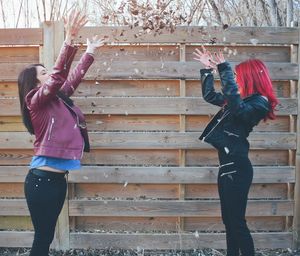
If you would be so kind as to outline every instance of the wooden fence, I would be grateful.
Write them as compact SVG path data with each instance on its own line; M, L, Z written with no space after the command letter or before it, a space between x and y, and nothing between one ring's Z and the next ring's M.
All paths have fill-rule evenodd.
M78 248L182 249L201 248L225 248L224 228L220 216L220 209L216 185L218 164L216 151L207 144L202 143L197 139L211 117L217 110L202 99L199 72L200 65L193 60L192 52L203 43L211 50L223 49L232 65L251 57L263 59L269 68L276 92L280 100L277 119L271 122L261 123L250 136L251 149L250 156L254 166L254 178L247 210L247 218L257 248L276 248L299 247L300 215L300 181L299 158L300 146L297 134L300 125L297 116L299 109L298 85L299 71L298 60L299 28L271 28L237 27L228 29L199 27L179 28L173 33L139 35L140 30L118 27L84 27L78 43L85 43L86 37L96 34L109 37L109 44L101 49L96 59L76 93L74 100L83 110L87 118L92 148L92 152L83 156L83 170L70 173L68 196L57 226L54 247L59 249ZM51 69L64 37L62 23L45 23L41 29L0 29L0 198L0 247L30 247L33 237L32 227L23 192L23 183L33 151L32 146L33 138L29 136L22 125L17 94L17 75L22 68L31 63L41 62ZM75 63L84 49L84 44L75 58Z

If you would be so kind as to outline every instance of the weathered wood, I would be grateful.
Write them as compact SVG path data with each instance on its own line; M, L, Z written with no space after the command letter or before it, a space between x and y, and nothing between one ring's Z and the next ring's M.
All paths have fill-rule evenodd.
M250 191L248 197L250 199L276 199L278 200L291 199L287 197L288 191L287 185L282 183L278 184L270 183L253 183L250 188ZM187 184L186 187L186 194L185 199L219 199L218 189L216 184Z
M74 95L83 97L104 97L108 96L115 97L128 97L135 96L139 97L143 96L154 97L174 97L180 95L179 90L179 80L163 80L165 81L157 80L103 80L91 81L85 80L76 91Z
M176 184L146 184L142 183L134 184L125 181L121 184L110 184L104 183L100 184L96 183L76 183L76 191L75 195L77 199L93 198L98 199L106 199L113 198L117 200L139 200L143 199L147 200L152 199L178 199L182 200L201 199L219 199L218 189L216 183L217 179L215 179L213 184L186 184L178 183L182 186L185 186L184 193L180 195L180 187ZM286 184L273 184L267 183L261 184L254 183L251 187L249 195L249 199L267 199L269 200L274 199L278 200L291 199L287 197L288 191Z
M55 22L43 23L43 32L44 39L42 51L42 57L43 63L50 71L54 65L55 61L57 58L64 41L64 25L62 21L57 21ZM66 250L70 248L69 239L69 213L68 202L66 199L57 221L55 233L54 238L54 248L58 250ZM32 143L32 138L30 140Z
M112 233L108 234L94 233L76 233L72 232L70 235L70 247L76 249L87 248L96 248L100 249L107 248L113 248L128 249L137 248L157 250L158 249L169 249L173 250L178 249L184 249L189 250L192 248L206 248L225 249L225 233L198 233L197 238L194 233L167 234L122 234ZM252 233L256 247L257 248L291 248L292 236L290 232L269 232L267 233ZM0 247L31 247L33 236L33 232L7 231L0 231Z
M249 157L253 165L264 165L283 166L288 165L288 150L254 150L250 149ZM216 150L213 149L209 150L186 150L186 160L187 166L218 165L219 162Z
M81 171L73 171L69 173L69 183L97 183L102 184L113 183L126 184L124 183L133 184L137 183L146 184L215 184L217 177L218 167L209 166L199 167L146 167L136 167L132 166L128 167L116 166L83 166ZM291 166L254 166L254 172L253 183L271 184L282 183L295 182L295 167ZM2 183L16 183L23 182L28 171L28 166L0 166L0 179Z
M174 232L178 231L178 218L174 217L108 217L77 217L71 217L76 219L76 230L84 230L92 232L96 232L100 230L103 232L110 232L112 229L116 232L163 232L161 231L170 232Z
M110 66L112 62L117 61L140 61L144 60L149 61L155 61L159 60L164 61L179 61L179 45L168 45L164 44L156 45L150 44L142 45L138 44L132 45L127 45L129 44L123 45L113 44L111 45L106 45L102 47L100 51L96 51L94 57L96 62L102 63L108 67ZM83 51L87 48L83 46L81 50L77 53L74 60L78 61L81 56L82 51Z
M293 247L299 249L300 247L300 140L299 136L297 136L296 145L296 155L295 160L296 172L296 176L294 192L295 208L294 208L293 229ZM300 88L300 80L298 77L298 85L297 89L298 95L297 101L298 99L298 105L300 102L300 96L299 92ZM298 115L297 122L297 131L299 135L300 124L300 120ZM298 63L300 63L300 59L299 54L300 50L300 46L298 43ZM298 106L298 111L300 111L300 106ZM300 71L297 76L300 77ZM298 41L299 39L300 41L300 35L299 37Z
M34 63L38 63L39 61L39 48L38 46L32 47L34 46L29 46L25 47L24 46L20 47L1 47L0 50L1 59L0 57L0 63L23 63L23 62L27 63L31 62Z
M133 96L138 97L174 97L180 95L180 82L177 80L109 80L99 80L95 81L89 80L84 80L77 89L74 94L75 97L125 97L129 97ZM272 81L274 90L277 96L281 98L290 98L291 85L289 81ZM0 82L0 95L4 97L18 97L18 90L16 82ZM202 97L201 84L199 80L186 80L186 97ZM215 86L216 90L220 92L220 81L217 79Z
M174 33L162 30L160 34L146 33L141 36L137 35L143 28L138 27L131 29L127 27L103 26L105 27L84 27L79 33L80 42L85 43L86 38L94 34L98 34L103 37L106 36L109 42L126 43L196 43L201 44L205 43L212 44L257 44L298 44L298 32L297 28L273 27L230 27L225 30L221 27L201 27L199 26L195 27L191 26L187 27L183 26L181 27L177 27ZM255 43L253 39L257 40Z
M102 63L96 63L90 68L85 77L86 80L109 79L195 79L199 80L199 70L204 67L195 61L185 62L163 61L150 62L146 61L129 62L125 61L113 61L110 66L105 65ZM283 63L266 63L270 73L270 77L274 80L281 80L298 79L298 65L291 63ZM231 62L233 69L237 63L235 62Z
M129 165L134 166L179 166L178 150L174 149L149 150L133 149L92 149L90 153L83 155L82 163L88 165L100 165L123 166ZM250 150L250 159L254 165L260 165L281 166L288 165L288 150ZM218 163L217 152L213 149L206 149L202 150L186 150L186 166L216 166ZM0 149L0 165L27 165L31 160L33 153L32 149L25 150L25 149L20 150Z
M74 98L75 103L82 109L85 114L99 114L106 115L110 114L131 115L177 115L181 114L190 115L213 115L220 109L206 102L201 98L197 97L105 97L101 98L97 97L91 97L87 98L81 97L79 98ZM277 108L278 110L277 115L297 115L297 99L293 99L279 98L280 102ZM19 105L17 99L3 98L0 102L0 109L5 109L5 115L13 116L20 115Z
M91 132L89 136L90 138L90 143L93 148L112 149L160 149L164 148L169 149L207 149L212 147L209 144L203 143L198 139L201 133L193 132L142 132ZM252 149L295 149L296 145L296 133L289 133L271 132L267 133L261 132L253 132L249 137L249 139ZM0 148L3 149L7 148L10 149L27 149L31 148L34 140L33 136L28 135L26 132L0 132Z
M178 218L172 217L102 217L82 217L71 217L76 219L76 230L83 230L91 232L109 232L112 230L116 232L179 232L178 223ZM225 232L225 227L220 217L183 217L185 231L193 232L196 230L206 232ZM275 232L285 231L285 217L277 216L260 217L256 216L254 217L247 217L247 223L250 230L253 231L259 232L272 230L272 232L277 231Z
M39 45L43 44L43 29L39 28L27 28L21 29L23 28L20 28L16 29L0 29L0 45Z
M185 217L208 216L220 216L220 208L219 201L215 200L178 200L180 201L172 200L94 200L69 200L69 216L134 216L153 217L157 216L164 217L180 216ZM293 201L287 200L249 200L247 210L247 216L292 216L293 212ZM0 199L0 216L28 216L29 214L28 208L25 199Z
M150 201L138 200L127 200L123 201L109 200L69 200L70 210L70 216L142 216L146 217L159 216L180 216L184 217L201 216L220 216L220 206L217 200L210 201L194 200L191 201L187 200L182 201L154 200ZM260 200L256 201L249 200L247 208L247 216L291 216L293 213L293 201L283 200ZM13 207L11 205L11 213L16 213ZM4 201L0 204L6 205Z
M256 126L252 129L255 131L260 132L290 132L290 116L277 116L275 120L267 120L266 122L262 121ZM210 119L210 117L209 116L191 115L187 115L186 118L187 131L194 132L199 132L204 130Z
M24 217L16 216L0 216L0 229L3 230L28 230L33 230L33 227L31 219L29 216Z
M250 58L254 58L259 59L265 62L290 62L290 45L282 46L284 45L274 46L265 46L255 45L257 46L252 45L248 46L242 45L235 45L231 46L225 45L209 45L204 47L212 52L218 52L219 50L223 51L224 56L226 60L231 61L236 61L241 62L246 60ZM196 48L200 48L200 45L188 45L186 52L186 60L189 61L193 60L194 56L193 53Z
M159 199L178 199L179 190L178 188L178 184L133 184L126 181L121 184L112 184L82 183L76 183L76 189L75 196L82 199L87 198L92 198L103 199L112 198L118 200L129 200L136 199L140 200Z
M270 216L266 217L262 216L257 216L253 217L246 217L247 224L251 232L255 231L258 232L267 231L272 230L272 232L276 232L285 231L285 217L277 216ZM186 231L202 230L205 232L225 232L225 227L222 221L221 217L185 217ZM104 217L98 217L99 219Z
M135 248L150 249L154 250L161 249L181 250L182 249L190 250L192 248L205 248L226 249L226 241L224 233L197 233L187 234L183 233L175 234L103 234L99 233L95 234L89 233L70 233L70 246L73 248L115 248L130 249ZM271 232L267 233L252 233L256 248L290 248L292 237L291 233L287 232Z
M199 79L199 70L204 67L194 61L189 62L161 61L152 62L146 61L114 61L109 66L106 64L95 62L90 68L85 77L86 80L118 79L173 79ZM298 77L298 65L291 63L265 63L270 71L270 75L273 80L287 80L292 79L296 80ZM0 73L1 81L16 81L18 75L21 70L30 63L16 63L12 64L4 63L0 63ZM48 62L46 66L48 68L52 67ZM238 63L232 62L233 68ZM76 65L76 62L72 65Z
M17 116L0 116L0 132L5 131L11 131L9 132L18 131L25 131L26 129L24 125L23 124L21 117Z
M96 115L90 114L92 115L86 115L85 117L89 131L179 131L180 123L178 115L168 115L164 116L160 115L102 115L100 114ZM2 119L0 115L0 131L2 127L1 122ZM6 121L3 125L6 126Z
M282 80L282 81L273 80L272 83L275 94L280 98L290 98L291 94L290 93L291 89L291 85L289 81ZM186 83L186 95L189 97L202 97L202 88L201 84L199 80L187 80ZM216 91L221 91L221 89L220 80L215 80L215 87Z

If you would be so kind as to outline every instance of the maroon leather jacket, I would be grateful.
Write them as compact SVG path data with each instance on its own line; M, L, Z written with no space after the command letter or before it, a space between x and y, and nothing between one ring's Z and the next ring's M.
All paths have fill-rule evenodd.
M39 155L67 159L81 159L84 148L84 137L88 140L84 117L79 108L74 105L69 107L62 99L57 96L57 92L61 91L68 96L71 96L78 86L94 59L92 55L84 53L76 67L69 73L70 68L76 52L78 48L64 44L56 61L53 72L47 81L39 87L35 88L28 93L25 99L26 104L29 111L35 135L34 148L35 155Z

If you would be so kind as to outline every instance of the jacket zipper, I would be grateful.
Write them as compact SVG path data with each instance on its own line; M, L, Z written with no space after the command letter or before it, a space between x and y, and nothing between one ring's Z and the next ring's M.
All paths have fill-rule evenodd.
M232 174L238 172L236 171L231 171L229 172L225 172L220 175L220 177L222 177L226 175Z
M213 127L212 128L206 135L206 136L203 137L202 141L205 141L205 138L209 136L213 131L220 123L224 118L228 116L230 112L228 110L228 112L224 114L221 118L217 120L217 124Z
M239 135L228 131L226 130L223 131L226 133L230 136L234 136L239 138Z
M219 166L219 168L223 168L222 167L234 164L234 162L230 162Z
M51 136L54 123L55 121L53 116L51 119L51 122L48 136L48 142L51 138Z

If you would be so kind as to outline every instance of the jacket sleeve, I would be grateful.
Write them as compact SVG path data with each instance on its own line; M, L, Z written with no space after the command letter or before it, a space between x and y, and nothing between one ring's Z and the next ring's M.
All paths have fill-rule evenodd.
M232 69L228 62L225 62L218 65L218 69L220 76L223 94L226 100L227 104L229 108L236 117L243 122L247 123L251 126L257 125L258 122L266 116L269 110L269 104L267 100L259 94L252 100L248 102L243 101L240 96L237 85L235 81Z
M238 90L238 87L235 81L233 72L231 67L229 63L227 62L223 62L217 66L219 72L221 83L222 91L229 109L233 112L235 112L239 107L242 100L240 96L240 94Z
M48 80L43 84L36 90L29 92L26 98L26 104L29 109L40 108L46 105L47 103L55 98L57 93L60 89L64 83L67 78L70 67L73 59L76 52L76 48L68 44L64 43L62 47L59 55L57 59L53 68L53 71Z
M212 69L201 69L200 72L201 81L202 85L202 93L204 100L211 104L219 106L223 106L225 103L225 99L221 92L216 92L214 88L214 78L212 73Z
M267 100L263 97L259 95L257 95L254 100L253 100L249 102L241 102L239 108L235 114L236 117L243 122L248 124L251 128L258 124L261 120L265 118L269 111L269 104Z
M93 62L94 61L94 57L90 54L86 53L84 53L77 65L74 68L70 73L67 78L61 89L67 96L71 96L77 88L82 80L82 79L86 73Z

